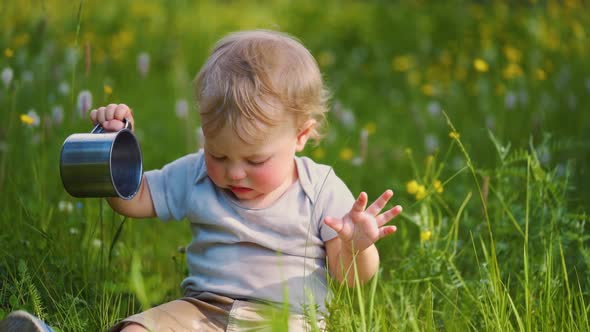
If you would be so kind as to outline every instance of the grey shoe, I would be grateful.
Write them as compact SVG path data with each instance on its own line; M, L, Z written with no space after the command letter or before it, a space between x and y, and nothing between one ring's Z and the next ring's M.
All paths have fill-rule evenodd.
M25 311L19 310L11 313L3 319L0 323L0 332L53 332L53 330L44 322L36 317Z

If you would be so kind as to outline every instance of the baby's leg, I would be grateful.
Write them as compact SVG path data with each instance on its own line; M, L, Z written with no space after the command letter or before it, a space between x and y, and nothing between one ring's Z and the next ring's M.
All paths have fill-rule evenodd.
M132 324L126 326L121 332L146 332L149 331L142 326L141 325L132 323Z

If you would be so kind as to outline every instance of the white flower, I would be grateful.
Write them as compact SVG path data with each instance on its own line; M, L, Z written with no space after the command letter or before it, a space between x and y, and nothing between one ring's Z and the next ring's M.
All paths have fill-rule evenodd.
M10 84L14 76L14 73L11 67L5 67L2 71L1 75L1 79L5 87L7 88Z
M52 117L53 123L60 125L63 121L64 115L64 111L62 106L61 105L57 105L52 108Z
M150 56L147 52L143 52L138 55L137 62L137 67L140 74L144 77L148 74L150 66Z
M72 227L69 228L69 233L73 235L79 234L79 229Z
M361 162L362 162L367 158L368 146L368 138L369 134L367 130L363 128L360 133L360 154Z
M34 75L32 71L28 70L27 70L23 72L22 71L21 77L22 81L26 83L30 83L33 82L34 78Z
M97 248L100 248L102 245L102 241L99 239L93 239L92 241L92 245Z
M71 213L73 211L73 207L74 208L72 203L68 201L60 201L58 204L58 210L61 212Z
M31 126L36 127L38 127L40 124L40 118L39 116L34 109L30 109L27 114L33 121L32 120Z
M80 116L80 117L84 118L86 117L86 113L92 108L92 95L90 91L88 90L84 90L79 93L77 101L77 110Z
M428 104L427 109L428 113L433 116L436 116L440 114L441 110L441 108L440 104L436 101L432 101Z
M437 136L436 136L433 134L427 134L425 137L425 147L428 153L432 153L433 152L439 148L439 142Z
M70 87L68 83L66 81L62 81L58 86L58 89L59 93L63 96L67 96L68 95L70 91Z
M189 107L188 101L185 99L180 99L176 101L176 105L175 110L177 117L181 119L186 119L188 115L188 111Z
M505 107L508 109L512 109L515 107L518 100L516 94L511 91L509 91L506 93L505 100Z

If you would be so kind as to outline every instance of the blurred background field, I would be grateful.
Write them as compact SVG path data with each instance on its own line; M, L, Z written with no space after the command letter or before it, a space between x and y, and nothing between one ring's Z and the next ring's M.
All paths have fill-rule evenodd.
M182 247L191 239L186 223L162 223L155 220L127 220L113 213L100 199L74 199L65 192L59 177L59 153L63 140L72 133L91 131L87 110L109 103L126 103L133 108L146 170L156 168L199 148L199 126L191 82L216 40L231 31L259 28L280 30L298 37L315 56L333 95L325 140L305 152L319 162L331 164L355 194L364 189L373 198L387 188L395 190L394 202L404 205L404 215L395 220L400 232L378 243L383 263L378 282L354 291L334 286L336 296L328 327L335 330L588 330L590 290L588 221L590 149L590 8L583 1L308 1L47 1L6 1L0 4L0 259L0 318L19 307L38 314L63 331L101 330L121 318L180 295L179 284L186 274Z

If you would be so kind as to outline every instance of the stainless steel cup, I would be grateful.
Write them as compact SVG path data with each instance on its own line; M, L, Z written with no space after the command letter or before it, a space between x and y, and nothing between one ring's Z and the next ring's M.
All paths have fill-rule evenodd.
M136 138L132 132L130 122L125 119L125 128L117 132L105 132L101 125L96 125L90 133L71 134L63 143L60 158L60 172L63 185L67 192L74 197L119 197L127 200L133 198L139 189L142 177L142 157L140 147Z

